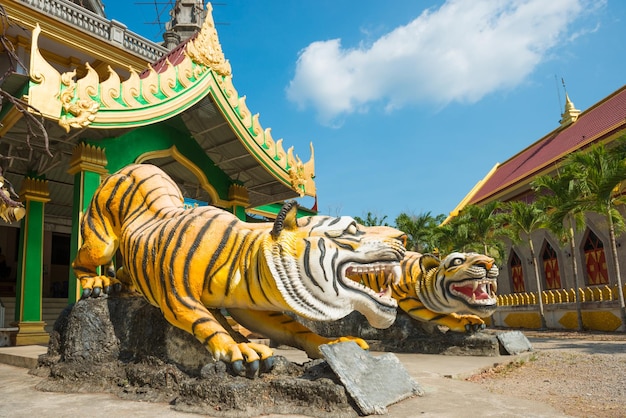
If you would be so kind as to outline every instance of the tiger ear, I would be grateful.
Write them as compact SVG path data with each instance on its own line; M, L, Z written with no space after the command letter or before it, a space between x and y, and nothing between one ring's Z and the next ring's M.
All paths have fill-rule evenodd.
M279 236L283 229L291 230L295 230L297 227L297 202L293 201L285 203L278 214L273 227L271 234L274 239L275 239Z
M429 270L436 268L438 268L441 262L437 257L432 254L425 254L419 259L420 267L421 271L425 273Z

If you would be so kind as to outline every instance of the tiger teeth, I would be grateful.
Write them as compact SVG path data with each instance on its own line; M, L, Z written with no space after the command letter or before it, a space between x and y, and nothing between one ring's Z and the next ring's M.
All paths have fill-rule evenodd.
M392 272L393 282L394 284L398 284L400 281L402 274L402 270L400 266L401 265L397 265L392 268Z

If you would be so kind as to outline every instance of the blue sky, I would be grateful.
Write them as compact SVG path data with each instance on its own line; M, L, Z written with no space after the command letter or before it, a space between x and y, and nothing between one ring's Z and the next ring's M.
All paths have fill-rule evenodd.
M398 214L448 214L489 170L556 128L564 105L565 95L561 79L565 80L567 92L577 109L585 110L626 83L626 2L618 0L513 0L383 1L359 0L223 0L212 7L222 48L233 69L233 83L253 113L259 113L262 127L271 127L273 139L283 138L305 162L310 158L309 143L314 142L319 210L321 214L362 216L370 212L392 224ZM156 21L155 5L105 0L106 16L120 21L139 34L153 40L160 40L158 27L146 23Z

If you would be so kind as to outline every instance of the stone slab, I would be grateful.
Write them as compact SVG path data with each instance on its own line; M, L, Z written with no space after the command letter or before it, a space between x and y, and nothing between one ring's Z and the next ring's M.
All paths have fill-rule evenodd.
M525 352L532 351L533 349L532 345L523 333L519 331L509 331L507 332L502 332L497 334L497 338L505 352L511 355L516 355Z
M393 353L387 353L377 357L372 356L369 352L362 349L354 342L348 342L320 346L321 351L328 364L338 377L361 411L365 415L380 414L387 414L387 406L416 395L422 396L425 392L416 381L411 378L408 372Z

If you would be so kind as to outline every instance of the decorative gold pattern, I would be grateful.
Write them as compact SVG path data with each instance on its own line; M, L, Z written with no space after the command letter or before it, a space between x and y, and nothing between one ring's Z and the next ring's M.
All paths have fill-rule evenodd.
M88 171L106 175L108 172L105 167L107 166L108 162L103 149L96 146L83 143L80 143L74 148L71 159L70 158L68 173L74 175L81 171Z
M212 7L210 3L207 4L207 15L202 27L199 32L196 38L187 44L186 53L194 62L204 65L212 69L218 74L222 76L227 76L231 74L231 67L229 62L225 58L220 44L212 15Z
M142 79L135 69L129 68L129 76L125 81L109 66L107 80L100 82L97 72L86 63L86 76L76 81L76 70L61 74L42 58L38 45L38 37L41 30L38 25L34 28L31 46L31 81L28 98L31 105L47 117L58 121L65 129L90 127L94 128L135 127L154 123L171 117L186 110L189 106L208 94L212 94L224 116L235 129L239 139L255 158L282 182L301 195L315 196L313 148L311 144L311 159L305 164L290 151L286 153L282 145L282 140L274 141L269 128L265 129L260 124L258 114L252 114L247 107L245 95L241 98L233 85L230 64L224 57L212 16L212 8L209 3L207 17L198 35L187 43L181 60L175 67L167 58L159 73L150 66Z
M288 153L288 159L290 167L288 171L290 176L292 188L298 192L301 198L306 194L315 195L314 172L314 152L312 142L311 145L311 158L305 165L297 155L293 158L293 147L290 147Z
M22 201L28 200L46 203L50 201L50 196L48 184L47 180L38 179L29 177L25 177L22 183L22 186L19 194Z
M246 207L249 205L249 199L248 190L243 186L234 184L230 186L229 190L228 199L232 202L233 206L237 206Z

